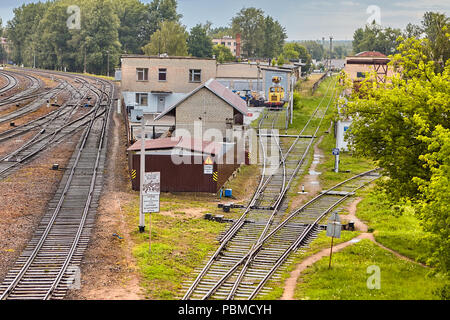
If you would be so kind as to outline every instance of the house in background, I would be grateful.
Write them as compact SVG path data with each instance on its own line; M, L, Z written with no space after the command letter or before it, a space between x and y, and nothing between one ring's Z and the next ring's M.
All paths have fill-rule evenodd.
M231 142L233 138L233 131L245 131L244 118L248 113L247 103L230 90L214 79L210 79L205 84L201 85L168 108L154 119L157 121L162 120L166 117L173 117L175 122L175 130L174 135L178 137L188 133L192 138L206 140L212 140L213 137L207 135L209 133L217 132L223 137L222 142ZM201 131L196 130L195 125L201 125Z
M221 38L212 39L213 44L216 45L222 45L230 49L231 53L236 57L240 57L240 35L237 35L236 39L230 36L225 36Z
M180 100L187 94L216 75L216 60L208 58L182 57L170 57L165 55L157 56L127 55L123 55L121 59L121 86L124 102L128 112L132 109L142 110L144 114L157 114L161 113L169 106Z

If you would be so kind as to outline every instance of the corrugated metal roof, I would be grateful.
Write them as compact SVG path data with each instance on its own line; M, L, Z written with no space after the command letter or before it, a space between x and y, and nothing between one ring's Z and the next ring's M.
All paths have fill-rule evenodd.
M174 137L170 138L167 138L151 140L145 140L145 150L155 150L168 149L179 148L191 151L214 155L220 154L223 148L222 144L211 141L205 141L197 139L182 137ZM128 151L141 151L141 140L140 139L126 150Z
M379 52L373 51L366 51L356 54L356 57L381 57L386 58L387 56Z
M149 139L145 140L145 149L147 150L164 149L169 149L173 148L180 142L181 138L182 137L173 137L171 138L166 138L151 140ZM141 140L138 140L131 146L126 150L128 151L137 151L141 150Z
M173 105L167 108L165 111L155 118L155 120L159 120L165 115L174 109L187 99L202 89L206 88L215 94L220 98L226 102L241 113L247 115L248 111L247 104L243 99L233 92L214 79L210 79L204 84L200 86L180 100Z

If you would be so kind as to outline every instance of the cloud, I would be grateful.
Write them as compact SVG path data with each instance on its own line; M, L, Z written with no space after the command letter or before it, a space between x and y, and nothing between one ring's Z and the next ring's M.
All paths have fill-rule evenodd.
M415 9L431 10L434 9L442 9L446 10L450 9L450 4L448 0L413 0L409 1L405 1L397 2L393 3L393 6L402 8Z
M344 6L358 6L361 4L356 2L350 1L341 1L340 4Z

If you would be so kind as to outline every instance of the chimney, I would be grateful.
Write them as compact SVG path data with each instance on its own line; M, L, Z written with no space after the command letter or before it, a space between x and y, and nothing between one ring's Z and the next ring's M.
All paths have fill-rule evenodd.
M241 55L241 34L236 34L236 57L240 57Z

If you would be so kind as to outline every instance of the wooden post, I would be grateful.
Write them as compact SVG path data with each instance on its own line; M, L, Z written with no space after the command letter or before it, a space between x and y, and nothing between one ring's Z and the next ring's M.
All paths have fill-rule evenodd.
M151 253L152 236L152 215L150 212L149 217L150 221L149 222L149 253Z
M333 247L333 243L334 237L332 237L331 244L330 255L329 266L329 270L331 267L332 255Z

